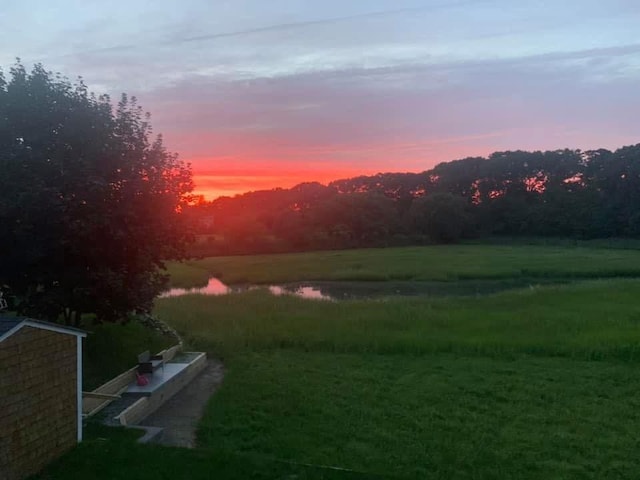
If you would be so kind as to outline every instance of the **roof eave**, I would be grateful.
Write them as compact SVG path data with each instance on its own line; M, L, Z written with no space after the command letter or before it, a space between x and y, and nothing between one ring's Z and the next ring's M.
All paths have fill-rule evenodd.
M58 325L53 323L29 319L25 319L12 328L1 335L0 336L0 342L16 333L21 329L26 326L55 332L70 335L77 337L87 337L87 332L76 328Z

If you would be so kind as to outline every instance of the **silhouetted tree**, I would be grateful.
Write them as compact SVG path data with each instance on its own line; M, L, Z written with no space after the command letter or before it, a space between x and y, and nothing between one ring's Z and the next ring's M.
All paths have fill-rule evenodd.
M183 258L191 235L180 211L187 205L192 187L190 167L164 148L161 137L151 139L151 125L134 99L124 95L114 108L107 96L97 97L89 93L82 80L74 84L36 65L30 73L18 62L10 71L8 81L0 77L0 253L0 284L9 285L20 302L17 308L30 315L53 319L64 313L66 321L78 321L82 313L94 312L102 319L115 320L134 310L149 310L154 297L165 287L164 260Z

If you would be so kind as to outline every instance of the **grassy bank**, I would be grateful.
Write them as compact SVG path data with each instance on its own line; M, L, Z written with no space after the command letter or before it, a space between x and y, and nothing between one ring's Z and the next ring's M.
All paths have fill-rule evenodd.
M455 281L463 279L493 279L523 277L570 278L632 277L640 276L640 250L617 250L563 246L521 245L457 245L453 246L437 246L314 252L274 255L212 257L169 266L173 286L188 287L205 285L210 276L218 277L228 284L247 283L280 283L304 280L353 280L376 281L401 280L432 281Z

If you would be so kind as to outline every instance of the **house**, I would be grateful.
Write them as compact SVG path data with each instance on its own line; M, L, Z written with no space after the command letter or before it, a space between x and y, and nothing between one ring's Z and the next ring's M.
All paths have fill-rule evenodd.
M18 480L35 473L51 461L70 449L82 439L82 339L87 333L77 329L26 318L0 316L0 477L4 480Z

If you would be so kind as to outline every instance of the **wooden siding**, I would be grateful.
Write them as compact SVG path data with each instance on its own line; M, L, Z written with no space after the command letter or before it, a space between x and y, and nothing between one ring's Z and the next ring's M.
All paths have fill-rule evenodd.
M26 326L0 343L0 471L3 480L19 480L38 471L48 463L73 447L77 440L77 392L76 337Z

